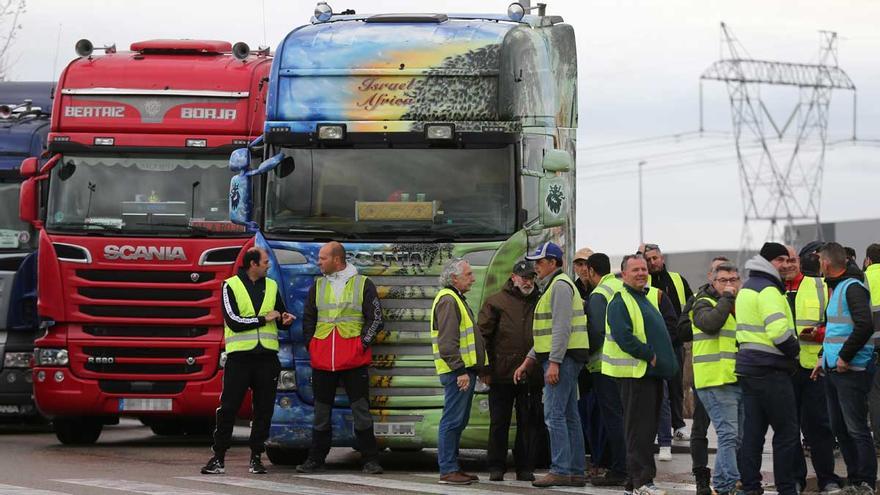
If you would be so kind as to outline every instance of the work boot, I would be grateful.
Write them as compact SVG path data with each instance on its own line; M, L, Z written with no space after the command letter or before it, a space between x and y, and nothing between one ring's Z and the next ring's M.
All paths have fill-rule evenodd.
M598 487L609 486L624 486L626 483L626 473L620 473L609 470L602 475L590 479L590 483L594 486Z
M535 480L535 477L532 471L518 471L516 474L516 480L519 481L528 481L530 482Z
M213 455L204 467L201 468L201 474L225 474L225 464L223 456Z
M324 469L324 463L316 461L310 458L308 458L305 462L295 467L296 472L300 473L309 474L325 470Z
M539 479L532 482L532 486L540 488L546 488L556 486L570 486L570 476L557 474L551 472Z
M478 482L479 480L479 476L477 475L467 473L463 471L459 471L461 474L469 478L474 482Z
M365 462L361 471L367 474L383 474L383 469L377 460L372 460Z
M583 475L571 475L569 478L569 486L578 487L585 487L587 482L587 476Z
M489 475L489 481L495 481L493 482L503 481L504 479L504 472L502 471L491 471Z
M440 484L461 485L468 485L475 481L468 476L461 472L453 472L440 476L439 482Z
M261 454L252 454L250 459L249 468L249 474L266 474L267 471L261 460Z
M712 495L711 480L711 472L709 468L705 467L695 468L694 467L693 472L696 482L696 495Z

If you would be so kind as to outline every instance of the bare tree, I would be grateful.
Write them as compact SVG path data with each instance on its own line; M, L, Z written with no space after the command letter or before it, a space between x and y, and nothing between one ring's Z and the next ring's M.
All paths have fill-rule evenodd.
M26 10L26 0L0 0L0 81L5 81L8 77L8 71L11 65L9 58L9 51L15 39L17 34L22 28L19 20Z

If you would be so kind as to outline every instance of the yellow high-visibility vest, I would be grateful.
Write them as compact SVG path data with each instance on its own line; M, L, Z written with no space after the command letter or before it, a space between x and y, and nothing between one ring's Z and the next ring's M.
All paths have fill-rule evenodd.
M259 344L268 349L277 351L279 347L278 340L278 329L275 321L271 321L256 329L238 332L232 331L229 327L224 325L225 351L229 353L252 350ZM237 276L233 276L225 280L226 284L231 288L241 317L248 318L259 316L264 316L274 309L276 301L277 285L273 279L265 278L265 295L258 314L255 310L248 292L241 279Z
M459 326L459 350L465 368L473 367L477 364L476 341L472 320L464 303L455 291L445 287L436 294L431 308L430 331L435 368L438 374L448 373L452 371L439 353L439 333L435 324L435 309L440 299L445 296L451 296L456 302L461 316Z
M350 338L359 337L362 329L364 320L362 311L365 281L367 277L360 275L355 275L347 280L341 297L338 302L329 281L324 277L317 278L316 285L317 323L314 338L325 339L330 335L333 329L337 328L341 338Z
M815 327L820 324L827 307L828 296L827 287L822 277L804 277L802 280L795 296L795 328L799 339L800 351L799 358L800 364L803 368L812 370L818 362L818 356L823 344L800 338L801 331L808 327Z
M729 314L719 333L715 335L711 335L704 332L693 322L693 309L690 313L693 331L692 358L694 377L694 386L698 389L735 383L737 379L734 372L737 347L736 338L736 319ZM709 297L702 296L696 300L707 300L713 307L717 305L717 301Z
M568 284L572 290L572 306L571 329L567 349L589 349L589 343L587 328L587 318L583 310L583 302L572 280L564 273L559 273L549 283L546 290L541 296L537 304L533 318L533 331L534 349L536 353L550 353L552 345L552 295L557 281L562 281Z
M623 282L610 273L603 276L594 290L593 293L605 298L607 309L607 304L616 292L622 290L623 286ZM592 373L601 373L601 368L602 346L591 355L587 364L588 371Z
M639 378L645 375L647 368L647 362L636 358L622 350L613 338L606 311L605 332L605 340L603 348L601 370L604 375L617 378ZM641 343L647 343L643 317L637 302L633 296L624 288L619 291L613 296L612 301L620 298L624 302L631 320L633 329L633 334ZM653 307L659 312L659 290L653 287L649 287L646 296Z

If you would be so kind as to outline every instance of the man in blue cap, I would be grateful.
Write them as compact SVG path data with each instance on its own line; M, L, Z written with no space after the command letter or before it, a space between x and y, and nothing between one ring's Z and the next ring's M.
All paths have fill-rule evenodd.
M533 336L534 346L527 357L514 373L514 381L519 382L538 361L544 370L544 417L549 431L551 450L551 470L546 476L533 482L534 487L569 486L583 487L586 483L584 439L577 404L577 377L588 358L588 347L587 320L583 310L583 303L573 282L563 270L563 252L558 245L549 242L541 244L526 260L534 261L541 295L536 306L533 322Z

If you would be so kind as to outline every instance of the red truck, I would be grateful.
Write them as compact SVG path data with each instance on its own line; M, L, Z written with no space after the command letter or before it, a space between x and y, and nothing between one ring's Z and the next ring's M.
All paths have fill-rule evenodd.
M37 407L52 419L57 438L64 444L95 443L104 425L116 423L121 416L138 417L158 434L208 432L221 391L223 359L223 321L218 301L222 281L233 274L244 249L252 245L252 235L228 221L229 154L262 133L270 58L268 50L253 52L243 43L206 40L152 40L133 43L127 53L106 46L104 55L94 57L92 44L83 39L76 45L79 58L71 62L60 76L54 99L47 153L42 160L30 159L22 163L21 217L38 228L38 311L44 332L35 344L33 378Z

